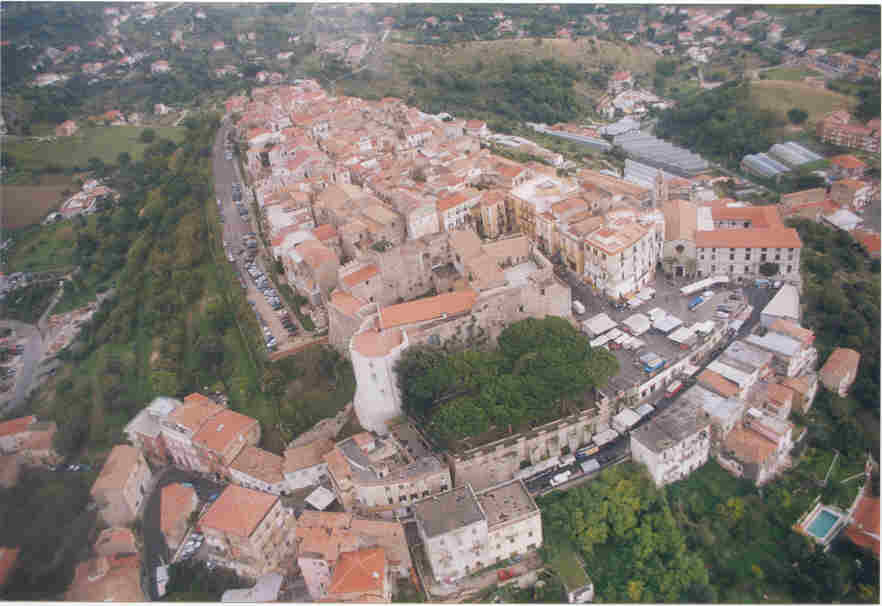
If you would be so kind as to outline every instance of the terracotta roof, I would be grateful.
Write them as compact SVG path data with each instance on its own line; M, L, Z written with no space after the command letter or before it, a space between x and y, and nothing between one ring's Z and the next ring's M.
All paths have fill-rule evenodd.
M216 453L223 453L231 443L237 440L241 441L245 440L244 434L254 426L258 424L257 420L237 412L226 409L207 420L193 437L193 441Z
M194 488L178 483L174 483L163 487L160 494L160 529L167 535L171 532L195 510L198 504L198 500Z
M339 557L333 573L327 595L356 593L363 594L372 594L382 598L386 576L386 562L385 551L381 548L370 548L357 551L342 553Z
M132 446L126 445L117 445L111 451L99 475L91 489L90 494L94 496L107 493L118 493L122 491L128 479L137 467L141 458L140 452Z
M449 234L449 241L452 248L459 254L462 261L465 261L481 254L482 250L481 241L477 234L471 229L463 229L461 230L455 230Z
M836 348L829 356L820 370L819 374L829 381L832 379L837 381L844 376L846 372L851 372L852 376L856 375L860 360L860 353L853 349L845 348Z
M769 248L801 248L802 244L797 231L792 228L748 228L736 229L719 229L708 231L696 231L695 241L696 247Z
M367 304L367 302L350 294L343 291L336 290L331 294L330 301L331 304L350 316L355 316L360 308Z
M711 213L714 221L751 221L751 228L766 228L779 227L783 225L780 219L777 207L769 205L761 206L729 206L728 203L733 201L730 199L723 199L707 205L711 207Z
M628 79L631 77L631 73L628 71L617 71L612 75L612 79L616 81L623 81Z
M28 416L22 417L0 423L0 437L17 434L25 431L28 426L36 422L36 417L32 415Z
M866 487L853 513L853 520L848 526L845 531L846 536L854 543L863 548L872 550L878 559L880 552L880 543L878 538L880 529L880 498L868 496Z
M798 340L809 346L814 340L815 335L812 330L805 328L790 320L784 319L777 319L768 327L771 331L776 332L790 336Z
M325 241L329 239L335 238L338 234L336 228L331 224L323 224L313 229L313 235L320 241Z
M438 318L468 312L477 300L478 292L469 289L447 293L381 308L380 317L381 329L417 323Z
M51 450L53 446L53 440L54 436L57 431L57 423L53 422L40 423L41 427L37 430L36 425L29 427L30 436L25 439L22 443L22 450L39 451Z
M352 514L340 512L330 512L310 511L308 510L303 512L298 520L298 529L302 527L333 528L348 528L352 522Z
M284 451L283 470L286 473L292 473L298 470L303 469L324 463L324 455L332 451L334 447L333 441L326 439L320 439L304 445L289 448Z
M96 553L100 556L111 556L121 554L130 554L138 552L135 537L131 530L127 528L117 527L112 528L108 528L101 532L96 540L95 545Z
M352 348L363 356L371 358L382 357L386 355L403 342L403 335L401 329L393 329L384 331L368 330L353 336L351 343Z
M185 397L183 404L170 414L168 418L172 422L182 426L192 432L197 432L199 429L208 419L222 411L224 408L208 398L198 393L194 393Z
M4 587L8 581L10 577L18 558L20 548L0 547L0 588Z
M464 192L458 192L454 194L438 200L437 205L437 209L439 212L443 212L459 205L472 198Z
M280 456L265 450L249 445L243 449L230 465L232 469L271 485L278 484L284 480L282 472L284 459Z
M479 129L483 127L486 123L480 120L468 120L466 123L466 128L471 129Z
M775 451L776 447L775 443L764 437L751 429L738 426L731 430L725 439L725 449L733 453L738 460L747 463L763 464Z
M767 387L767 396L771 401L782 404L792 403L793 392L785 386L775 383L770 383Z
M249 537L279 499L276 496L231 484L226 487L221 495L212 505L200 521L200 527L212 529L225 533L245 538Z
M704 369L697 377L698 382L720 395L724 397L737 397L739 392L738 386L721 375L709 369Z
M295 251L300 255L307 264L313 268L317 268L326 263L338 263L337 255L334 251L317 240L307 240L295 246Z
M331 475L338 480L346 478L351 479L351 469L349 465L348 460L343 453L338 447L334 447L332 450L325 454L323 458L327 465Z
M376 265L372 264L361 268L343 277L344 284L350 288L356 285L366 281L380 272Z
M111 601L115 602L144 601L145 597L140 585L140 556L136 555L100 556L81 563L76 567L74 578L65 596L66 601L95 602Z
M778 378L780 384L788 388L803 397L807 395L811 388L811 382L809 378L805 376L800 376L798 377L794 377Z
M848 154L835 156L829 159L830 163L847 169L866 168L867 165L855 156Z
M863 230L854 230L851 235L862 245L869 255L874 256L879 256L882 249L882 241L879 234Z

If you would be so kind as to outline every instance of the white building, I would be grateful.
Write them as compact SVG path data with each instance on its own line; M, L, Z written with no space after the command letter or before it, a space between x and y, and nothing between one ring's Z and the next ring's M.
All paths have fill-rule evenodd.
M511 480L476 493L468 483L447 492L422 501L414 505L418 530L423 541L432 572L437 581L446 582L455 580L496 564L504 559L530 552L542 545L541 517L538 508L521 480Z
M664 242L664 217L659 211L656 221L641 221L632 213L607 213L605 226L587 235L584 242L584 280L610 298L618 298L636 292L654 280L656 265L660 260Z
M387 433L387 423L402 414L401 399L397 383L397 375L394 370L395 365L403 352L410 345L406 331L399 329L386 330L382 332L368 329L355 335L350 341L349 350L357 385L354 406L359 422L364 429L383 434Z
M646 465L651 476L658 487L686 478L691 472L701 466L708 460L710 449L710 421L698 414L698 407L695 403L681 399L648 423L631 432L631 452L633 460Z
M761 326L770 327L778 320L787 320L799 324L800 322L800 299L798 289L794 286L785 283L762 311L760 318Z

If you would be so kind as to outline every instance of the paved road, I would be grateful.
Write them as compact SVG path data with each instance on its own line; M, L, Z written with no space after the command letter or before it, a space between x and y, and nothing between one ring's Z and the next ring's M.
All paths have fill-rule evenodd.
M16 322L16 330L22 332L30 332L31 336L24 346L22 366L16 380L14 396L5 404L3 411L7 412L20 406L31 391L35 370L38 362L42 359L51 340L44 335L47 324L47 320L52 310L60 299L63 290L59 287L49 305L35 326Z
M213 152L213 164L215 183L215 194L221 202L221 212L224 218L223 229L223 238L226 243L225 254L232 250L236 268L246 285L246 296L249 301L253 301L259 314L267 324L277 343L278 350L283 350L295 342L281 323L279 312L273 310L246 270L243 258L238 252L244 250L243 237L250 232L255 232L256 217L252 213L252 193L243 186L243 200L249 212L245 218L239 215L238 209L232 198L232 186L234 182L243 183L236 159L227 160L225 156L225 142L232 127L225 118L217 135ZM303 328L299 325L296 315L289 311L289 316L298 328L298 334L303 334ZM264 272L268 275L260 254L254 259ZM258 250L262 250L262 243L258 237ZM289 309L283 300L283 310Z

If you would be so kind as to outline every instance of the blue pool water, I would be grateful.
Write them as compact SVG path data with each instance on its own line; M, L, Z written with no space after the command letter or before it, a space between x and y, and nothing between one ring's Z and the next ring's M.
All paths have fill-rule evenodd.
M838 516L826 510L822 510L816 517L807 529L809 533L818 538L823 539L838 519Z

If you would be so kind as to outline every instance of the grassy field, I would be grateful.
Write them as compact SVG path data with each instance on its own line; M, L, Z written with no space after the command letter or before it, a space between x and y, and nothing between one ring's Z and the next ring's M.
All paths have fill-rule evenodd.
M786 120L786 114L789 109L796 107L801 108L809 114L807 122L811 124L816 122L826 114L837 109L846 109L850 110L856 106L857 99L824 89L820 89L798 82L779 80L751 81L751 100L756 106L776 112L782 120Z
M821 75L818 71L807 68L797 68L782 67L760 72L768 80L800 81L807 77L813 77Z
M7 268L9 272L28 271L34 272L71 269L73 265L73 254L76 243L76 235L73 223L68 220L48 226L34 226L26 228L15 235L16 240L9 255ZM93 225L95 220L93 216L90 221Z
M106 164L115 164L120 153L127 151L135 162L140 159L147 145L139 141L140 133L149 127L121 126L83 128L71 137L62 137L46 142L9 139L4 150L14 157L18 167L28 170L40 170L51 164L66 168L85 168L90 157L98 157ZM157 139L165 138L180 142L185 133L185 128L155 127Z
M3 202L2 209L1 225L7 229L16 229L39 222L52 210L56 209L65 198L65 192L73 193L76 188L73 182L73 177L64 175L42 175L39 185L0 185L0 198Z

